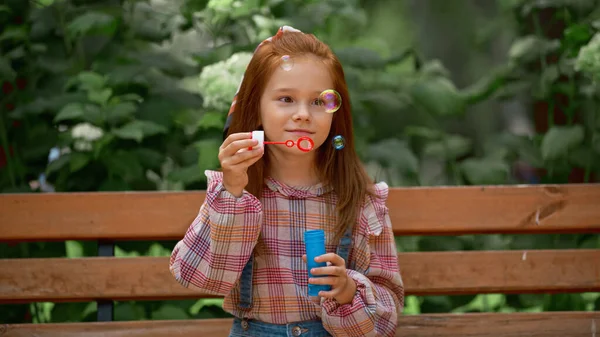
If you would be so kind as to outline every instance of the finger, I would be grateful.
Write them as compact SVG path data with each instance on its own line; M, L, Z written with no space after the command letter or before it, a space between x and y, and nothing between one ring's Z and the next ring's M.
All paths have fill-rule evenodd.
M341 266L345 265L345 262L343 258L338 255L334 253L328 253L319 256L315 258L316 263L317 262L330 262L334 265Z
M336 288L329 291L320 291L318 295L321 297L333 299L340 295L342 289Z
M227 169L233 169L234 166L239 166L245 168L251 165L257 161L261 158L264 152L262 148L256 148L249 151L240 152L230 157L227 157L220 162L222 166Z
M235 133L228 136L223 142L221 146L222 150L223 149L230 145L232 142L245 139L252 139L252 133L250 132L243 132L241 133Z
M337 276L346 275L345 268L344 268L337 266L328 266L330 267L326 267L314 268L310 271L312 275L333 275Z
M219 154L220 158L231 157L238 153L248 152L239 150L245 149L252 148L256 149L256 145L258 145L258 141L254 139L244 139L242 140L237 140L222 148Z
M319 277L317 278L313 277L308 279L310 284L321 285L328 285L333 286L338 284L339 282L339 277Z
M305 253L303 256L302 254L302 259L304 263L307 263L307 258Z

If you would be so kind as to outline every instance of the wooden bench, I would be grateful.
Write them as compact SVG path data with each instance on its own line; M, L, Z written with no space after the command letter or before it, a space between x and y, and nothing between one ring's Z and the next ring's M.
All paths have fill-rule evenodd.
M31 336L227 336L232 319L213 319L107 322L112 319L111 302L117 300L156 300L201 298L205 295L181 287L168 272L168 257L117 258L101 257L0 259L0 303L83 301L99 301L99 322L82 323L18 324L0 326L0 335L4 337ZM600 185L580 185L407 188L392 188L388 202L395 235L449 235L507 233L600 233ZM24 194L0 195L0 240L7 242L23 241L100 240L100 253L112 253L111 242L115 240L176 240L181 238L197 213L204 196L203 192L130 192L120 193ZM433 295L595 292L600 291L600 249L564 250L407 252L397 254L407 295ZM575 312L431 314L403 315L396 336L591 336L600 335L600 312Z

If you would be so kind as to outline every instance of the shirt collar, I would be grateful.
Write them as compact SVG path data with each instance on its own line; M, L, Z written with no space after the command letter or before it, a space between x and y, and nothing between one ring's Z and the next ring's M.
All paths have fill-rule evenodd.
M332 186L328 184L319 183L311 186L291 186L283 183L269 176L266 178L265 182L268 188L274 192L278 192L284 196L298 198L317 197L327 193L333 190Z

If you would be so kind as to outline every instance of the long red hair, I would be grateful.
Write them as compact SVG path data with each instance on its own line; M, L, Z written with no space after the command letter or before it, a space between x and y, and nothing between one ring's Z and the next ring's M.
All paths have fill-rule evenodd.
M350 99L343 69L338 59L327 45L317 39L314 35L295 32L286 32L272 42L264 44L256 51L247 68L237 95L237 100L227 134L251 131L261 129L260 110L260 100L270 76L279 64L282 55L296 56L312 54L321 59L328 68L334 84L334 88L342 97L342 106L334 114L330 131L327 141L317 149L316 164L322 183L331 184L338 198L336 205L337 225L334 240L338 240L348 228L357 222L360 210L367 194L372 194L372 182L364 168L355 150ZM246 189L260 200L269 166L267 152L265 147L265 156L248 169L249 183ZM345 140L345 147L341 150L335 150L331 144L332 138L337 135L342 135Z

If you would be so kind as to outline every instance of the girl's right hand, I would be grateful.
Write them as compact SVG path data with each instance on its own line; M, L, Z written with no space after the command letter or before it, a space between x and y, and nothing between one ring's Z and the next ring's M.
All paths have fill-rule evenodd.
M241 196L245 187L248 183L247 169L261 158L264 152L263 148L258 146L258 141L251 138L253 133L235 133L228 136L220 147L218 156L221 166L223 174L223 183L225 188L232 194L237 197ZM247 149L253 147L252 151Z

